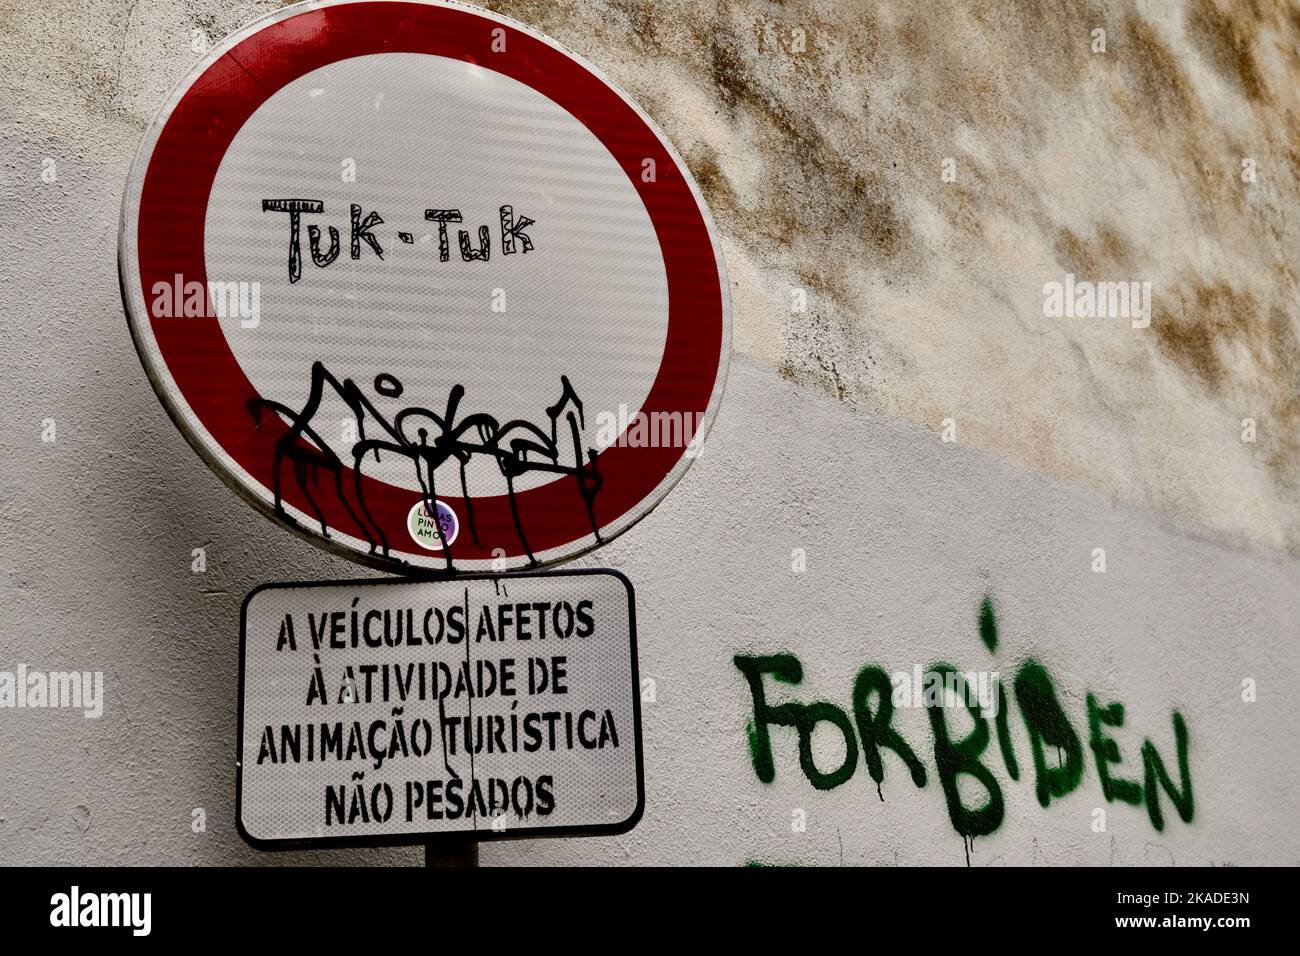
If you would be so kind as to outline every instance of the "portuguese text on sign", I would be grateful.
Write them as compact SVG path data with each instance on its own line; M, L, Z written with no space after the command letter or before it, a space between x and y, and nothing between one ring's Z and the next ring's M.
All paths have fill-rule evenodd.
M643 804L639 701L632 589L624 577L613 572L595 571L408 582L366 581L271 585L255 590L244 603L238 801L240 830L255 846L311 842L410 842L443 834L475 834L479 837L621 832L637 823Z

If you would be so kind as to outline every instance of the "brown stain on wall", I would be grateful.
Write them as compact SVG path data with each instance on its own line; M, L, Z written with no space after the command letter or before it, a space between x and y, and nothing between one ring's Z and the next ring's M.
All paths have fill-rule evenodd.
M1265 307L1253 292L1237 289L1222 281L1192 278L1160 295L1164 305L1154 313L1152 326L1161 355L1195 377L1207 388L1215 391L1229 381L1232 373L1222 358L1228 346L1242 346L1262 379L1277 387L1279 395L1300 396L1300 341L1296 328L1296 317L1279 306Z
M1123 19L1123 31L1116 50L1122 69L1137 97L1137 107L1144 114L1141 119L1153 119L1162 126L1194 124L1202 121L1200 106L1187 74L1177 57L1164 42L1154 28L1139 16L1130 13Z
M1160 296L1163 303L1153 314L1152 326L1160 353L1181 370L1192 375L1208 390L1217 391L1223 386L1226 373L1222 351L1231 342L1238 341L1259 323L1259 304L1253 295L1236 291L1223 283L1209 283L1197 278Z
M1094 235L1087 239L1068 226L1060 226L1054 245L1057 261L1081 280L1099 280L1104 278L1126 276L1133 265L1133 250L1128 240L1112 225L1104 223L1096 227Z
M1007 59L1032 80L1032 86L1046 84L1055 89L1067 91L1074 89L1095 64L1090 48L1091 29L1110 27L1104 5L1086 0L1063 2L1056 0L979 0L968 5L955 5L966 12L992 37L1014 38L1006 51ZM928 10L925 16L940 24L949 15L948 11ZM1025 50L1035 51L1032 57L1019 56Z
M1237 289L1224 282L1191 278L1159 298L1164 304L1154 312L1152 323L1158 353L1210 392L1218 394L1244 418L1256 418L1267 467L1280 488L1300 488L1300 344L1297 316L1279 305L1266 308L1252 292Z
M1254 57L1252 36L1257 17L1252 17L1249 27L1245 22L1246 17L1241 7L1231 13L1220 9L1215 0L1193 0L1188 11L1188 31L1200 51L1223 77L1236 85L1241 92L1253 102L1265 99L1266 91L1263 79Z
M898 256L909 241L909 229L890 204L886 179L867 164L856 163L833 146L816 123L792 111L755 71L749 60L739 53L735 36L720 35L709 38L709 76L726 111L733 117L742 115L755 124L758 137L765 145L765 167L770 170L773 189L759 198L759 205L740 207L718 189L718 178L710 179L714 189L705 198L718 202L741 221L734 223L742 232L789 244L801 236L818 235L844 243L856 254L888 259Z
M1207 435L1188 393L1270 421L1256 455L1281 488L1300 483L1297 431L1297 284L1286 266L1299 242L1294 212L1300 202L1300 4L1195 0L1143 7L1107 0L977 0L926 4L725 0L707 7L670 0L579 3L509 0L492 7L543 30L599 65L647 109L683 153L723 234L771 289L809 289L809 312L793 315L785 301L772 303L779 372L849 402L930 415L945 385L921 379L936 346L880 305L875 289L918 296L912 315L974 335L943 376L958 382L966 416L992 422L1006 405L1004 380L1018 381L1016 401L1035 407L1055 395L1002 363L1029 347L1044 364L1044 380L1079 374L1078 356L1113 361L1124 372L1102 374L1106 388L1143 393L1155 360L1177 372L1155 400L1168 427L1115 422L1150 468L1168 468L1168 436ZM1093 343L1108 327L1056 325L1058 356L1042 341L997 339L1031 332L1042 301L1020 301L1001 292L1008 282L1037 290L1065 270L1092 281L1152 281L1152 327L1144 333ZM999 452L1062 476L1100 474L1092 449L1068 445L1092 426L1012 429ZM948 315L953 281L966 283L982 308ZM1258 159L1262 183L1250 188L1239 179L1244 155ZM1289 507L1287 539L1300 552L1300 507ZM940 181L945 157L957 161L957 182ZM1062 405L1056 418L1091 415L1091 408ZM1194 486L1206 477L1190 472L1161 478ZM989 322L990 309L1017 313L1006 323ZM1097 28L1106 30L1106 51L1091 49Z

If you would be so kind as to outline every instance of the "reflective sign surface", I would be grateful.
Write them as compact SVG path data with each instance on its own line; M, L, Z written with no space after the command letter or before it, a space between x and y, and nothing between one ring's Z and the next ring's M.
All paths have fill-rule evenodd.
M255 590L244 603L241 659L238 826L247 840L264 848L310 841L411 843L441 834L475 834L476 838L622 832L637 823L643 806L640 718L632 589L624 577L609 571L584 571L421 582L365 581L270 585Z
M191 443L226 481L266 513L325 546L380 567L499 571L562 560L601 544L646 515L697 456L721 397L730 345L730 307L721 252L697 188L666 140L639 109L588 65L519 24L468 8L430 3L349 2L291 6L252 25L215 48L172 95L147 134L127 182L120 249L124 298L138 350L159 396Z

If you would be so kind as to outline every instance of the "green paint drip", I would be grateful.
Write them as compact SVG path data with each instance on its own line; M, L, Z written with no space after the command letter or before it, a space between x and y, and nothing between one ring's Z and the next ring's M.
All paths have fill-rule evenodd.
M996 705L997 709L995 722L999 745L1009 777L1014 781L1019 781L1019 767L1010 733L1007 700L1001 680L997 680L994 685L996 696Z
M995 652L998 644L998 627L993 607L989 597L985 595L981 604L979 618L979 630L981 639L990 652Z

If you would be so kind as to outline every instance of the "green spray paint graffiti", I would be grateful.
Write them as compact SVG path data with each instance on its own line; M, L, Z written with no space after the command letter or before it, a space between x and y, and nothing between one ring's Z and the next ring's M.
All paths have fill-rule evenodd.
M933 739L932 759L953 828L967 841L997 831L1006 813L1003 791L986 752L995 738L1005 772L1012 782L1021 778L1006 701L1013 696L1028 736L1037 799L1042 808L1076 790L1085 772L1085 747L1062 704L1051 672L1031 657L1020 664L1008 692L997 674L975 694L975 678L942 661L930 665L918 679ZM819 790L832 790L852 779L861 757L882 801L886 751L906 767L916 788L927 786L927 768L894 723L897 706L912 704L910 687L875 664L862 667L853 682L849 711L829 701L768 703L767 681L794 686L803 682L803 666L795 654L783 653L763 656L735 655L734 662L748 684L754 714L746 729L753 769L760 782L771 783L775 778L771 727L786 727L795 730L799 765L806 780ZM1107 731L1124 727L1124 707L1121 702L1100 703L1092 692L1086 695L1089 749L1106 801L1145 806L1152 826L1159 832L1165 828L1162 791L1185 824L1193 821L1194 807L1187 727L1179 711L1172 712L1178 780L1174 780L1151 739L1144 739L1140 751L1143 781L1120 777L1121 755L1118 742ZM814 758L813 733L822 723L833 729L844 743L844 757L837 768L820 768ZM996 653L999 628L992 602L986 597L978 614L978 633L984 646ZM956 737L947 712L959 703L965 707L972 729ZM976 785L983 801L972 803L971 788L957 786L963 776Z

